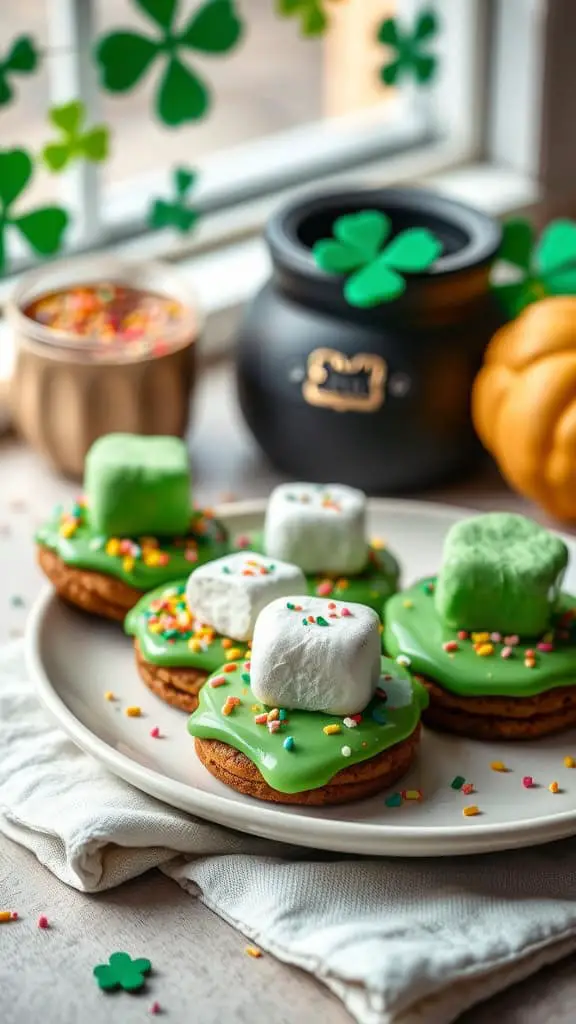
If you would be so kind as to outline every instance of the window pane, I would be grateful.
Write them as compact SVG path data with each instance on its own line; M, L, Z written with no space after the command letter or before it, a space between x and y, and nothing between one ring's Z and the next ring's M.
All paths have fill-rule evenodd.
M299 36L297 19L279 17L274 10L274 0L238 0L237 6L244 16L246 27L243 41L228 54L205 57L189 51L184 60L212 87L213 99L212 107L206 119L173 128L161 124L153 112L154 99L165 60L160 58L137 88L124 95L105 93L100 96L103 118L112 124L115 132L112 156L106 166L106 181L116 182L150 171L161 171L178 162L192 166L202 156L319 119L322 113L323 42L316 40L304 40ZM98 0L96 8L98 34L122 27L153 35L155 30L128 0ZM198 0L182 0L180 24L184 24L198 5Z

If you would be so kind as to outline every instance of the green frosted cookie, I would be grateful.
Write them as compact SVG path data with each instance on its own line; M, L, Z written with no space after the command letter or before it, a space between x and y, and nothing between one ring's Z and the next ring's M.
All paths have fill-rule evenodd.
M180 438L165 436L140 436L114 432L99 438L92 446L86 457L85 472L85 490L90 511L90 524L93 529L108 536L128 536L149 535L178 536L186 533L191 517L190 476L186 446Z
M562 540L523 516L510 513L490 513L457 523L450 530L445 541L442 565L435 593L436 610L447 626L465 630L484 630L523 636L534 636L545 631L559 595L561 582L568 562L568 549Z

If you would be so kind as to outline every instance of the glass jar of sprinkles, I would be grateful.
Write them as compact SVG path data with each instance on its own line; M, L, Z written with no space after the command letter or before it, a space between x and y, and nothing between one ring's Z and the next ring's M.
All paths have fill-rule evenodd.
M190 288L171 267L153 263L130 263L106 257L94 257L40 269L24 277L9 301L7 315L16 339L16 363L11 395L15 424L28 442L66 476L82 477L86 452L97 437L113 431L184 436L187 428L194 373L196 341L200 330L198 313L190 306Z

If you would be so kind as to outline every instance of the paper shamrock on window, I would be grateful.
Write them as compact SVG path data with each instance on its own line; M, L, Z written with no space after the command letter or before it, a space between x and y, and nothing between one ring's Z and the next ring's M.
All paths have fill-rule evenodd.
M333 224L333 238L319 241L313 247L313 257L320 269L333 274L350 274L344 285L344 295L350 305L363 308L369 308L395 299L404 292L406 285L403 274L421 272L429 268L442 252L442 244L431 231L425 228L410 228L400 233L386 245L384 245L391 231L391 220L381 211L366 211L340 217Z
M40 255L51 255L59 250L64 231L68 223L68 215L65 209L55 205L44 206L25 213L14 213L12 207L26 189L32 177L33 165L30 156L23 150L0 150L0 272L6 265L6 237L8 229L15 229L34 251Z
M14 40L5 56L0 61L0 106L7 104L13 97L13 90L10 80L13 74L30 74L36 70L38 63L38 54L36 50L34 40L28 36L20 36Z
M176 28L178 13L178 0L132 0L136 7L153 22L158 32L154 37L126 30L108 34L97 43L96 59L100 66L102 87L112 92L125 92L133 88L147 73L155 62L162 62L163 70L155 98L157 117L168 126L175 126L201 118L207 113L211 102L210 90L196 71L189 67L185 59L191 51L211 55L223 54L233 49L241 38L243 27L235 8L234 0L208 0L192 14L183 28Z
M497 259L515 267L518 279L509 283L492 285L507 314L513 319L529 304L547 295L576 295L576 222L566 219L559 219L550 223L544 230L536 244L534 229L530 222L520 217L504 223L503 240Z
M328 20L324 10L323 0L277 0L277 9L279 14L286 17L295 16L300 17L300 26L302 35L308 37L320 36L327 30Z
M85 104L80 101L74 101L67 104L49 109L48 115L51 122L62 133L62 141L47 144L42 151L43 159L51 171L56 172L64 170L73 160L81 158L94 162L104 161L108 155L109 139L109 128L101 124L83 132L83 126L86 116Z
M412 30L404 28L396 18L389 18L382 22L378 31L378 41L393 50L393 57L380 69L380 77L386 85L396 85L402 78L411 77L420 85L430 83L436 74L438 63L436 55L429 52L428 47L438 34L439 29L437 17L434 10L421 10L417 16Z
M173 173L175 196L173 200L156 199L151 206L148 218L148 223L150 227L157 229L172 227L183 233L189 232L195 224L199 216L198 211L187 204L187 199L190 191L194 186L197 180L197 173L182 167L175 169Z
M141 989L146 983L146 976L151 970L152 966L150 960L144 958L132 959L127 952L115 952L110 956L108 964L101 964L94 967L93 973L100 988L107 991L119 988L132 992Z

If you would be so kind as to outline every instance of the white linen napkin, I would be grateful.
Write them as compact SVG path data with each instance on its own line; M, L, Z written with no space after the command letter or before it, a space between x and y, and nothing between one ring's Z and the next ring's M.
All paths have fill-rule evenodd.
M361 1024L448 1024L468 1007L576 949L576 839L525 851L479 857L415 860L342 857L284 846L238 834L170 809L113 776L76 748L45 715L26 676L21 642L0 651L0 831L32 851L58 878L80 890L93 892L112 887L155 866L268 951L284 961L308 970L332 989Z

